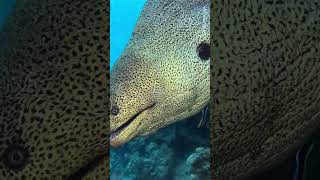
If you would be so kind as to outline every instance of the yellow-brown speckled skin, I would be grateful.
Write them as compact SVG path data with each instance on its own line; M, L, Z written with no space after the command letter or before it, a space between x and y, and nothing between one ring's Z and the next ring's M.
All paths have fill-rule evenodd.
M86 179L108 179L108 165L107 160L109 142L108 137L109 128L108 119L109 115L108 94L108 73L109 55L107 6L108 2L104 0L77 1L73 0L17 0L16 5L0 35L0 163L0 179L7 180L53 179L58 180L70 177L81 177L86 175L74 176L82 168L98 157L97 164L87 175ZM8 167L4 160L7 155L6 150L13 145L22 146L28 153L28 160L24 167L17 169Z
M211 13L212 24L211 39L212 44L211 49L211 85L212 107L211 111L212 127L212 179L225 180L242 179L266 169L289 157L304 142L320 129L320 10L320 4L318 0L276 0L262 1L258 0L242 1L226 0L228 1L214 0Z
M127 47L111 71L111 85L110 89L111 97L111 108L116 105L119 109L119 114L111 116L110 125L112 131L126 122L138 112L154 104L155 105L143 112L126 128L122 131L116 139L117 144L122 144L137 136L149 134L163 127L176 121L181 120L196 113L206 106L209 101L209 64L210 60L203 60L198 57L197 48L201 42L205 42L210 43L209 29L210 23L209 16L210 4L210 0L149 0L146 4Z

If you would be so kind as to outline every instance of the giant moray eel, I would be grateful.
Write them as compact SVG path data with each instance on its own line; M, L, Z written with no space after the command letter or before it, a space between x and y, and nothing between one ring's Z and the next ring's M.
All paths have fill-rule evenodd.
M111 110L110 126L111 134L111 145L118 146L137 136L149 134L167 125L190 116L196 113L202 109L209 103L210 95L209 91L210 85L209 81L210 71L210 0L149 0L146 4L136 26L133 34L125 50L112 69L110 78Z
M108 134L109 130L108 121L107 65L108 59L108 26L106 1L99 0L76 1L72 0L18 0L0 35L0 147L0 179L77 179L81 178L88 179L107 179Z
M192 115L209 103L209 62L201 58L199 51L205 43L211 44L211 88L212 101L211 105L212 143L212 175L214 179L242 179L256 174L273 166L289 157L320 128L320 55L319 51L320 31L320 4L315 0L306 2L302 0L272 1L223 1L215 0L212 4L212 32L209 40L208 19L209 1L176 0L150 0L144 9L129 44L111 72L111 145L118 146L137 136L149 134L164 126Z

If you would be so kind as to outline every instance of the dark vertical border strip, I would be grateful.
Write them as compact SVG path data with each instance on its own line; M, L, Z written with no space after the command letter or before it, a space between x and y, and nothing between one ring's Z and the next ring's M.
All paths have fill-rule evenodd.
M211 43L210 50L210 94L209 113L209 119L210 117L209 124L211 129L210 134L210 158L211 164L210 162L211 174L211 180L213 177L213 169L214 165L213 164L214 160L213 153L213 148L214 150L213 143L213 126L214 122L213 117L213 99L214 95L213 94L213 79L214 67L213 69L214 58L215 58L212 52L213 52L214 43L213 38L213 30L214 32L213 25L213 18L214 4L214 0L212 0L210 6L210 45Z
M107 107L107 121L109 129L108 132L108 144L106 148L107 148L107 154L106 175L106 179L110 180L110 147L109 143L110 121L110 110L109 112L110 106L110 0L106 0L106 11L107 29L107 33L106 42L108 47L107 52L107 69L107 91L108 96Z

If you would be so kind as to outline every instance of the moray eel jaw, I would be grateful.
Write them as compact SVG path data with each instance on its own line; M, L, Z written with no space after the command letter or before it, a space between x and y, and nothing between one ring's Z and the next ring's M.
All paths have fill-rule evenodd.
M166 98L164 97L160 100L155 98L149 103L141 103L138 98L133 98L131 101L129 97L126 101L122 101L118 100L116 103L113 99L110 104L119 104L119 114L115 116L111 114L111 126L110 143L112 147L117 147L123 144L136 137L149 135L157 130L175 122L186 118L198 112L206 106L208 102L209 93L205 96L194 96L193 92L191 91L182 92L177 89L176 91L177 95L174 95L175 98L169 96ZM121 95L124 92L119 91ZM111 95L112 99L117 96L112 96ZM148 97L152 97L152 95L148 95ZM126 107L127 104L131 107ZM184 100L188 99L188 101Z
M144 114L148 112L147 111L153 108L156 104L157 103L153 103L153 104L139 111L127 121L117 128L115 130L111 131L110 138L110 142L111 146L116 147L117 147L131 139L134 135L135 136L136 131L126 131L130 125L131 129L134 130L135 128L135 126L139 125L139 123L143 117ZM126 134L128 135L127 138L124 139L122 138L122 134ZM124 140L121 141L121 138Z
M193 110L189 109L184 111L182 111L178 114L173 114L178 112L175 110L172 111L168 110L168 114L161 113L163 114L156 113L164 107L155 103L148 107L138 112L126 122L117 128L112 130L110 136L110 142L111 146L115 147L119 147L121 145L138 136L145 136L150 134L154 132L159 129L179 120L184 119L190 116L190 114L194 114L206 106L206 103L200 104L196 106L195 105ZM170 116L166 117L163 115L168 115Z

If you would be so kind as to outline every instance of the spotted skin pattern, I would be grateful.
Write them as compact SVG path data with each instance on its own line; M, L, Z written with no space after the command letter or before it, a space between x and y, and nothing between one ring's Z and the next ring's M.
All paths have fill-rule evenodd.
M146 4L130 40L124 52L114 66L111 73L111 84L110 88L111 98L111 110L114 106L119 108L119 113L111 116L110 121L111 132L115 130L124 124L136 114L142 112L115 138L111 142L112 145L117 146L123 144L133 138L142 135L147 135L167 125L190 116L198 112L206 106L209 101L209 81L210 69L209 65L210 59L204 60L200 59L197 52L197 46L203 42L210 43L209 27L210 25L210 0L149 0Z
M108 21L107 14L107 1L101 0L78 1L72 0L18 0L16 5L0 35L0 151L0 179L58 179L78 179L82 177L86 179L107 179L107 172L108 166L107 159L109 143L108 137L109 127L108 121L109 97L108 89L109 74L107 73L109 57ZM14 145L18 145L24 148L28 155L27 161L20 168L9 167L5 159L7 155L6 150ZM79 169L88 170L88 174L78 173ZM92 167L92 162L97 163Z
M211 69L211 88L212 104L211 108L212 130L212 178L222 180L242 179L258 173L271 167L281 162L290 156L320 128L320 10L320 3L316 0L277 0L261 1L257 0L243 1L226 1L214 0L211 9L212 28L211 39L212 44L211 49L212 60Z

